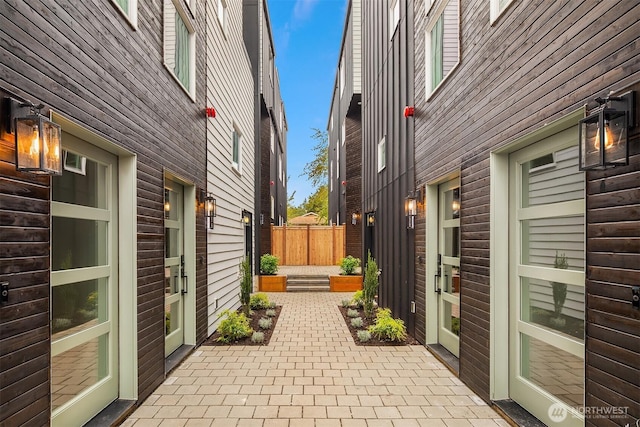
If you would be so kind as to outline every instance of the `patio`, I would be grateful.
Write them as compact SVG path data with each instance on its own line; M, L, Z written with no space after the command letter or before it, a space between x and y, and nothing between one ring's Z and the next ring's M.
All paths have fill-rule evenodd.
M338 427L411 426L509 426L505 420L471 391L422 346L368 347L355 345L337 307L341 300L350 297L350 293L271 293L268 298L284 306L270 344L262 347L222 346L200 346L165 381L124 423L125 427L168 426L292 426L334 426Z

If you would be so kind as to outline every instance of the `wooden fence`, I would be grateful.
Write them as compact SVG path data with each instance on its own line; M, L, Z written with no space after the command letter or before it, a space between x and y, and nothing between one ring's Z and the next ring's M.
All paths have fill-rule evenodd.
M335 226L288 226L272 226L272 244L271 253L279 258L279 265L336 265L345 255L345 225Z

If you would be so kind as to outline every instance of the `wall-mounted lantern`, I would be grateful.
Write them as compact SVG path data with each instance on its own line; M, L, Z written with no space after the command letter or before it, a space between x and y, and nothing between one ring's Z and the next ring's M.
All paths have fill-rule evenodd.
M46 116L42 115L40 111L44 106L43 104L36 106L30 102L22 103L10 98L4 98L3 112L5 125L4 131L9 134L15 133L15 151L16 167L18 171L47 175L62 175L61 127L49 120Z
M361 216L360 212L356 211L357 212L353 212L351 216L351 224L355 226L356 225L357 225L360 220Z
M204 189L203 191L204 213L207 224L207 229L214 229L214 219L217 215L217 206L216 199L214 198L212 193L208 193L204 194Z
M579 170L602 170L618 166L629 165L628 130L634 126L634 114L635 92L631 91L617 97L597 98L595 99L600 105L595 111L580 121L579 132Z
M415 229L415 221L417 214L417 208L418 200L417 196L415 192L408 195L405 200L405 213L407 220L407 229Z
M245 227L249 227L251 224L251 215L248 211L244 210L242 212L242 221Z
M375 212L370 212L366 214L366 225L369 227L373 227L375 224Z

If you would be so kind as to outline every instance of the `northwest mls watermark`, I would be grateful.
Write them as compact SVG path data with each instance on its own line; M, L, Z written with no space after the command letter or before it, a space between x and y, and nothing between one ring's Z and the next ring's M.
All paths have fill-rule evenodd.
M577 418L582 417L585 419L627 419L631 418L628 413L629 408L625 407L605 406L601 407L597 406L587 406L567 407L566 405L559 403L555 403L550 406L548 410L548 415L551 420L556 423L560 423L569 417ZM627 423L624 427L640 427L640 420L635 420L631 423Z

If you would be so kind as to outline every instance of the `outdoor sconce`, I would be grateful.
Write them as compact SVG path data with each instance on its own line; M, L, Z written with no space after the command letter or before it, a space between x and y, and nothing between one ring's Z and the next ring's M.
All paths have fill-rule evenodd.
M204 209L205 217L207 221L207 227L210 229L214 229L214 219L217 215L217 210L216 199L214 198L212 193L207 193L204 199Z
M359 221L361 216L359 212L353 212L351 218L351 224L355 226L358 222Z
M611 167L628 165L629 161L628 130L634 126L634 114L635 92L631 91L617 97L598 98L594 100L601 105L597 110L580 121L579 132L579 167L580 171L591 170L604 170Z
M415 219L417 215L417 199L415 194L409 194L405 200L405 212L407 220L407 229L415 229Z
M47 175L62 175L61 127L50 120L39 112L45 106L41 104L36 106L29 102L21 103L10 98L5 98L4 103L6 110L6 128L7 133L15 132L15 151L16 167L18 171ZM19 110L28 108L30 113L25 116L18 116Z
M249 227L251 223L251 216L249 212L247 211L243 211L242 214L242 221L245 227Z
M366 214L366 218L367 226L369 227L373 227L375 224L375 212L371 212Z
M260 225L264 225L264 214L262 213L260 213Z

